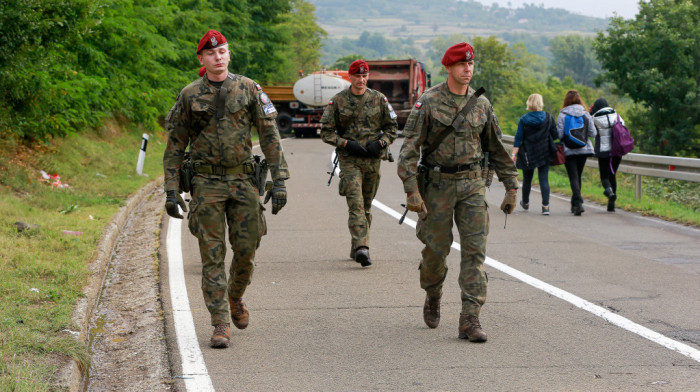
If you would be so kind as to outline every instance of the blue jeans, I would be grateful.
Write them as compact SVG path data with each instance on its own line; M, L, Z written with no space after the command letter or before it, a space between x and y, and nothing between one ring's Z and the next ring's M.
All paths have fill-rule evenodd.
M543 206L549 206L550 188L548 181L548 177L549 165L545 165L537 168ZM529 204L529 197L532 181L534 174L534 169L523 169L522 197L523 204Z

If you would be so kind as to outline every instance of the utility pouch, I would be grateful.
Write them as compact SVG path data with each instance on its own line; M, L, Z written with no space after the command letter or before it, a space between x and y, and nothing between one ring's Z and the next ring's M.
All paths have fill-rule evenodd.
M427 185L427 181L429 180L428 174L428 169L426 166L419 164L418 167L418 172L416 177L419 193L421 195L421 199L425 197L425 190Z
M491 185L494 172L493 168L493 164L490 162L489 157L490 153L486 152L484 155L484 159L481 163L482 167L482 178L485 182L485 186L488 188Z
M194 176L194 167L191 155L189 152L186 152L180 167L179 185L181 191L186 193L190 193L191 191L192 180Z
M262 159L259 155L254 155L254 170L255 182L259 192L260 197L265 195L267 174L268 170L268 165L266 159Z

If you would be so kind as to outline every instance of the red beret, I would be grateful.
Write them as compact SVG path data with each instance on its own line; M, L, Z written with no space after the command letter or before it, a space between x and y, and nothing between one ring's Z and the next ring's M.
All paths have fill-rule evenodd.
M222 34L215 30L209 30L201 39L197 48L197 54L204 49L212 49L218 47L227 43L226 38Z
M205 72L206 74L206 69L203 65L199 70L198 73L200 77L204 76Z
M473 48L469 43L462 43L456 44L448 48L444 55L442 59L442 64L445 66L450 66L458 62L467 61L472 61L475 57Z
M369 67L366 61L362 60L363 59L359 59L354 61L353 61L349 67L348 72L348 74L352 75L357 74L368 74L369 72Z

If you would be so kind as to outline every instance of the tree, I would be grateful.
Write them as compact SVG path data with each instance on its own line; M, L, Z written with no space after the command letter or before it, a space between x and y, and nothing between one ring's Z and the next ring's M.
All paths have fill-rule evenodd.
M316 22L315 9L314 5L304 0L291 0L291 11L284 16L285 22L278 26L288 38L288 45L285 46L289 60L291 68L283 72L280 76L280 81L290 82L296 78L296 72L299 70L310 72L320 69L320 58L321 42L328 35Z
M347 70L352 62L358 59L364 58L360 55L356 54L351 54L338 58L335 62L331 67L331 69L346 70Z
M643 121L640 125L647 127L644 131L635 135L647 151L661 154L695 156L700 155L700 45L697 39L700 34L700 8L695 0L650 0L646 2L640 1L640 11L634 20L625 20L619 17L613 18L606 34L602 32L597 35L594 47L606 72L601 78L614 82L621 91L627 94L636 102L648 108L640 117Z
M487 95L492 103L496 103L500 98L507 94L519 77L519 73L521 66L517 61L512 51L506 43L502 43L494 36L490 36L486 38L480 37L476 37L472 40L475 56L475 64L474 75L470 84L475 88L483 86L487 91Z
M553 75L562 79L569 75L578 83L593 87L595 78L601 71L601 67L600 63L597 59L593 47L593 43L594 39L590 37L585 38L579 35L573 34L565 36L558 36L550 40L550 50L553 56L552 64L550 68Z

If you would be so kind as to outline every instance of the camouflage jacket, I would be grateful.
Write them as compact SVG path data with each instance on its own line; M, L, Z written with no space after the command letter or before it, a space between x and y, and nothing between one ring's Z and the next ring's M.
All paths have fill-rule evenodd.
M447 167L477 163L483 159L485 151L490 153L490 160L495 166L496 173L507 189L518 188L517 171L513 162L501 141L502 133L490 102L484 96L480 96L474 108L467 114L465 122L452 131L426 159L427 163ZM398 162L398 174L404 183L404 191L408 193L418 190L416 178L418 163L424 143L435 139L436 135L445 130L464 106L459 107L450 94L446 83L441 83L424 92L412 110L404 129L404 140ZM470 86L466 97L470 97L475 92Z
M200 164L227 167L235 167L252 159L252 127L257 128L261 148L269 165L273 180L287 179L289 174L275 121L276 113L274 107L259 85L247 77L230 73L219 90L211 84L206 75L185 87L178 96L166 119L166 128L169 133L167 145L163 159L165 178L165 190L178 190L180 166L188 144L195 165ZM224 99L216 102L220 92L226 95ZM247 174L234 174L229 176L245 178ZM220 117L217 122L217 112Z
M358 117L353 118L356 106L360 102L361 96L352 96L349 87L335 95L328 104L323 113L321 135L323 141L336 147L342 147L346 140L353 140L364 146L369 142L381 139L389 145L397 138L397 131L396 114L385 96L380 92L368 88L364 94L368 95ZM344 157L350 156L344 149L338 148L339 156Z

